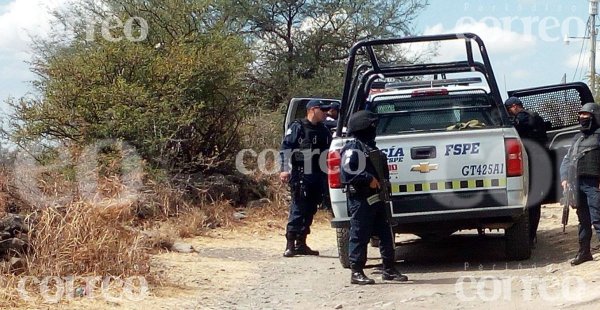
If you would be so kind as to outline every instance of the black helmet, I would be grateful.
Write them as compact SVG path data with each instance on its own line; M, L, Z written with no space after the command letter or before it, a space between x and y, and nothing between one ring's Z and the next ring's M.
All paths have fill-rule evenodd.
M378 118L376 114L372 112L365 110L361 110L351 115L348 122L348 133L350 134L358 132L366 129L370 127L376 127L376 125Z
M591 113L594 121L596 125L600 125L600 105L596 103L592 102L591 102L584 104L581 108L578 113L585 112Z
M600 111L600 105L596 103L592 102L591 102L584 104L579 111L580 112L587 112L593 114L598 113L596 112Z
M587 121L584 119L580 119L579 121L582 128L580 130L585 133L588 132L593 131L600 127L600 105L596 103L592 102L588 102L582 106L578 113L582 113L584 112L591 113L592 117L591 121Z

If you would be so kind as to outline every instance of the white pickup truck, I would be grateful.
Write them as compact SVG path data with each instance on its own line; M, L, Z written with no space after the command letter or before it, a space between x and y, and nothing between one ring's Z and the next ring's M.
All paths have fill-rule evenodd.
M330 197L334 215L331 224L337 231L338 249L342 266L349 267L348 250L349 217L345 189L339 177L340 150L350 138L345 135L345 124L352 113L366 108L378 114L379 120L376 143L387 154L392 197L387 209L393 232L415 234L423 238L447 236L459 230L478 229L480 233L487 229L505 229L506 258L519 260L529 258L531 253L528 235L528 215L526 205L529 186L528 159L522 142L503 105L484 44L477 35L466 33L458 34L361 41L350 50L346 72L339 124L328 155ZM547 122L549 133L548 155L554 167L548 167L550 177L565 151L566 143L574 133L576 110L587 101L592 100L588 87L580 83L560 85L510 92L521 98L527 108L538 112ZM425 64L385 63L381 60L390 55L377 55L378 51L394 51L398 45L420 42L451 41L464 41L466 60ZM290 123L301 108L297 100L291 100L285 124ZM545 191L548 201L555 200L555 183ZM482 63L475 60L472 48L475 42ZM361 56L366 59L366 64L354 65ZM562 115L564 111L572 115Z

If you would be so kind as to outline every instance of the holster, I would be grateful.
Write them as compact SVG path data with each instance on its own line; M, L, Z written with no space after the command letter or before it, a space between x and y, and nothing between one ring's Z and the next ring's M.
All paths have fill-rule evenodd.
M299 180L300 181L291 182L290 185L290 189L291 195L293 200L300 199L304 199L306 196L306 187L303 181Z
M346 185L346 191L349 197L352 198L365 198L372 195L376 193L376 191L368 187L356 187L352 185Z

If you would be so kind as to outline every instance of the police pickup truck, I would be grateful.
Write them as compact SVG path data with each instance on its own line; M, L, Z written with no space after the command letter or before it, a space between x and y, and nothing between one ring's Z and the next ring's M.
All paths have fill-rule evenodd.
M349 267L348 254L349 216L344 185L340 181L340 150L350 138L344 132L350 114L368 108L379 116L376 144L387 156L390 173L391 197L387 210L393 232L415 234L424 239L447 236L459 230L477 229L480 233L487 229L503 229L505 233L505 251L507 259L522 260L530 257L526 203L529 190L528 156L503 104L484 43L476 34L456 34L361 41L351 48L345 74L345 81L338 126L327 157L330 196L334 217L330 223L337 231L338 252L343 267ZM556 201L556 168L565 152L568 142L576 131L576 112L582 104L593 99L587 85L575 83L509 92L511 95L520 97L526 108L536 111L546 120L549 137L545 151L549 173L543 195L546 202ZM459 42L465 49L465 59L445 62L409 64L387 60L400 58L389 54L395 51L407 51L399 46L427 42L442 42L446 41ZM293 100L288 109L286 124L290 123L303 105Z

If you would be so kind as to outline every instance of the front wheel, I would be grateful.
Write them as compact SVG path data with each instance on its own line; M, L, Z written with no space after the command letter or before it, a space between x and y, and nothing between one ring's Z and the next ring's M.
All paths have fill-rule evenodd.
M350 228L336 228L337 241L337 245L339 257L340 262L343 268L350 268L349 251L349 236Z

